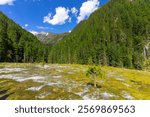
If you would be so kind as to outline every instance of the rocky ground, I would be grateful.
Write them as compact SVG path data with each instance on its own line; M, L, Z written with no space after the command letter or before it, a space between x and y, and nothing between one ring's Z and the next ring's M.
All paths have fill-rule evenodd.
M88 100L125 100L142 99L147 100L145 99L150 99L150 71L142 71L125 69L121 68L107 67L102 67L103 72L105 73L105 77L102 78L98 77L97 80L97 88L93 87L93 82L90 78L86 76L86 71L89 66L83 65L72 65L42 64L27 64L5 63L0 63L0 99L3 100L7 99L8 100L15 100L13 99L22 100L83 100L81 99Z

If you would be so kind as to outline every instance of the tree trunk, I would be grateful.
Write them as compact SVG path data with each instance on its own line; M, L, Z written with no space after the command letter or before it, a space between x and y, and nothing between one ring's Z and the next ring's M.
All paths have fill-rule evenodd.
M93 78L94 76L94 86L96 89L96 76L94 74Z

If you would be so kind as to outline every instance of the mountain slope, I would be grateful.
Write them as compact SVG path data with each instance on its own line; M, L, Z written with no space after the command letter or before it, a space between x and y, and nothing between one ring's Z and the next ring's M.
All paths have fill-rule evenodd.
M78 26L73 30L71 34L66 37L52 48L49 55L49 61L53 63L78 63L82 64L93 63L97 64L115 66L133 68L141 69L143 64L144 59L150 58L150 53L149 55L150 49L149 44L147 48L145 48L150 41L150 0L110 0L107 4L103 6L93 13L87 21L80 22ZM143 48L147 50L143 53Z
M44 32L42 32L35 35L41 42L42 42L46 44L52 44L52 45L57 43L67 35L68 35L68 33L58 34L50 33L46 32L48 33Z
M43 61L45 60L45 56L47 51L45 45L40 42L35 36L23 29L18 25L6 16L1 12L0 13L0 62L28 62Z

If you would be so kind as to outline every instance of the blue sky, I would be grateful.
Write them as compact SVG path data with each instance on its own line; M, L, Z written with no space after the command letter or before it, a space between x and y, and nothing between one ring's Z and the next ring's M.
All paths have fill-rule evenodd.
M10 18L12 19L21 26L27 30L34 33L39 32L48 32L59 33L68 32L72 30L79 22L88 18L90 14L96 10L99 7L107 2L109 0L0 0L0 10Z

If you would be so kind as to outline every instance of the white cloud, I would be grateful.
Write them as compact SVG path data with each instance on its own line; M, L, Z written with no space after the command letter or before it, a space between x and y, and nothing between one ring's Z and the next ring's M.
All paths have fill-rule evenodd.
M23 26L27 27L30 25L26 24Z
M0 0L0 5L4 5L8 4L9 5L13 5L13 2L16 0Z
M89 17L91 13L92 13L97 9L98 9L100 3L99 0L87 0L86 2L82 3L82 7L81 5L79 16L77 17L77 21L78 23L83 20Z
M71 11L73 15L74 14L77 15L78 11L74 6L72 9L71 7Z
M28 31L34 35L37 35L39 33L36 31L30 30L32 31Z
M70 16L69 18L69 9L68 9L64 7L58 7L54 10L56 10L56 13L53 17L51 13L50 13L46 16L45 16L43 21L44 23L48 23L52 25L60 25L65 24L66 21L69 20Z

